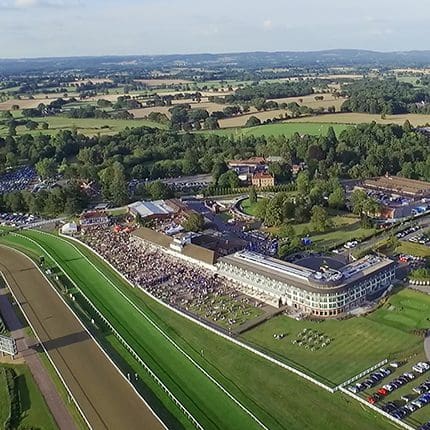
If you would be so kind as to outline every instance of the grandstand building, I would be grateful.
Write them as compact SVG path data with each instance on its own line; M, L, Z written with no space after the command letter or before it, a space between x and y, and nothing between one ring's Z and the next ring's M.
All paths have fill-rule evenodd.
M367 256L336 270L324 265L318 271L248 251L241 251L234 254L221 258L217 264L219 274L235 281L246 288L246 293L262 299L272 305L278 306L287 305L308 314L320 317L333 317L351 310L359 306L374 296L380 295L391 283L395 276L395 265L393 261L387 258L378 256Z

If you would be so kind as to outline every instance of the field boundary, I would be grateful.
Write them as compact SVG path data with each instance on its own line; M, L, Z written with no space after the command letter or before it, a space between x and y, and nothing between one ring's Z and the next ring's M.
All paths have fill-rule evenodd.
M88 428L91 430L93 429L91 425L86 417L79 404L73 395L70 389L63 378L59 370L53 361L49 354L30 321L19 301L15 295L6 278L0 270L0 275L5 283L12 296L17 304L20 310L25 317L34 335L38 341L47 357L49 361L53 367L56 373L76 407L83 419ZM30 258L20 251L13 248L14 250L27 258ZM41 272L44 277L52 287L52 286L44 274Z
M10 234L18 236L36 244L43 252L47 254L52 261L58 266L69 280L77 289L83 297L102 320L107 324L109 328L122 344L160 386L173 401L182 411L189 420L200 430L205 430L192 415L168 389L149 367L128 344L110 323L81 290L63 269L62 267L52 255L39 244L31 238L15 233ZM41 272L50 285L63 302L78 320L85 330L96 343L99 348L119 373L127 382L152 413L160 422L165 429L168 430L166 426L158 416L152 409L130 381L113 361L107 353L101 346L64 299L52 285L43 272ZM24 255L21 251L17 251Z
M331 387L292 367L240 341L225 334L220 331L177 309L157 298L140 286L136 286L143 292L158 303L166 307L181 316L187 319L235 344L287 370L330 392L331 393L335 393L337 389ZM129 285L133 288L137 287L132 283L108 261L96 251L89 246L78 239L64 235L59 233L61 237L74 241L85 247L100 258L106 264ZM44 235L49 233L40 232Z
M388 359L384 359L384 360L363 371L349 379L337 386L336 389L339 389L345 387L345 386L350 384L365 376L371 372L384 365L388 362Z

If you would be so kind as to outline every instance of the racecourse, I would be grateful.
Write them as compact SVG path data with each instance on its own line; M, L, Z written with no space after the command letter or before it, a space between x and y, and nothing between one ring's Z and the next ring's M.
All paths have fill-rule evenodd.
M363 408L340 393L333 395L286 371L254 354L227 341L166 309L137 289L133 289L123 281L104 263L91 252L80 246L76 247L64 239L34 231L24 231L20 236L14 235L3 236L0 240L25 251L36 257L42 253L39 244L56 258L62 268L71 278L79 281L79 287L96 299L112 322L124 333L129 330L130 318L136 318L140 327L133 327L134 338L130 337L133 348L151 367L168 387L175 390L179 398L202 424L205 429L219 428L226 429L257 428L257 423L248 418L237 417L237 412L231 405L236 406L240 413L243 409L230 399L229 410L223 411L218 397L200 387L202 379L195 380L195 374L182 375L188 368L183 366L180 356L184 353L194 360L194 370L205 371L270 429L317 429L326 430L336 428L385 430L392 428L391 424L374 412ZM175 353L165 358L165 342L167 338L175 343L183 352L175 348ZM152 323L148 327L144 322L148 316L163 333L162 338L154 336ZM218 409L221 421L204 419L214 409ZM187 395L191 395L196 405L187 401ZM206 383L217 385L206 376ZM138 370L142 379L145 373L143 369ZM178 381L179 390L170 380ZM190 421L185 428L192 428ZM229 398L221 389L222 396ZM169 408L175 413L170 402ZM114 298L111 305L111 294Z
M103 353L90 336L29 258L20 253L5 247L0 247L0 269L28 319L63 378L93 429L141 429L143 423L147 429L162 430L164 426L139 397Z
M42 234L35 231L29 231L25 234L34 239L51 255L55 258L64 270L96 307L110 322L125 340L148 365L175 396L205 429L213 428L224 429L256 429L261 427L249 414L242 409L215 383L203 372L165 336L137 309L132 307L126 297L109 283L105 277L80 254L76 248L66 242L51 235Z

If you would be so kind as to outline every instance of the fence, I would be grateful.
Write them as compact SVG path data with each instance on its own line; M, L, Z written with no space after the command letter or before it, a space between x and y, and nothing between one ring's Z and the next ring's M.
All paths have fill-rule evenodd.
M177 314L187 319L209 331L257 355L287 370L332 393L334 393L335 389L317 380L295 368L288 365L232 337L218 330L172 306L164 302L141 287L137 286L140 289L147 295L158 303L166 307ZM85 247L93 253L95 254L129 285L133 287L137 287L132 283L108 261L96 251L86 244L75 238L66 236L60 233L60 236L70 239Z
M416 430L415 428L400 420L392 416L376 406L369 403L365 400L346 389L340 386L339 390L345 394L353 398L359 402L370 408L376 412L382 415L386 418L393 422L400 427L401 427L407 430Z
M336 389L339 389L351 384L359 379L360 379L368 374L384 365L388 362L388 359L384 359L384 360L365 370L336 387Z
M34 243L44 251L48 256L63 272L67 278L75 287L97 315L107 326L127 350L164 391L168 396L192 423L198 430L205 430L191 414L155 374L150 368L128 344L110 323L76 284L62 268L51 254L47 252L44 248L32 239L18 234L13 233L18 236L23 237ZM118 371L122 373L119 368L115 365ZM130 381L124 376L132 386ZM114 364L111 359L109 360ZM138 391L133 387L136 392ZM93 336L91 337L95 340ZM140 397L144 400L139 394Z

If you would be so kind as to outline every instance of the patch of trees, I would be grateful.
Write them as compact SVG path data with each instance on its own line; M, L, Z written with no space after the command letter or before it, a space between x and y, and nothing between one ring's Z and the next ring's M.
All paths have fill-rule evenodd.
M430 100L428 91L415 88L412 84L403 82L391 78L389 79L367 79L354 82L348 85L344 86L343 91L350 97L342 104L341 111L360 112L374 114L385 114L389 115L420 111L420 106L425 107Z
M252 85L237 89L234 94L225 96L224 102L230 104L238 102L249 101L259 98L266 100L273 99L300 96L308 95L314 93L313 84L311 80L303 80L299 81L293 81L269 83L264 83Z
M72 182L69 186L62 188L55 188L50 191L43 190L37 193L32 193L28 191L18 191L0 195L0 211L8 212L29 213L39 215L54 216L62 214L74 215L80 213L88 205L88 198L81 190L78 184Z

